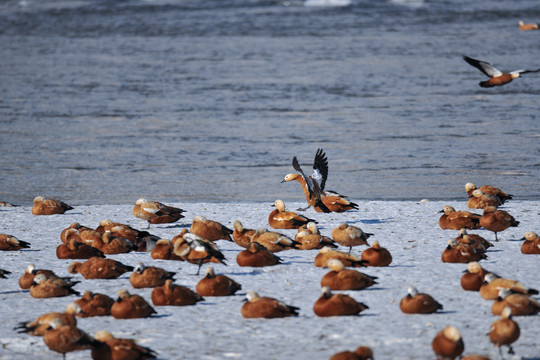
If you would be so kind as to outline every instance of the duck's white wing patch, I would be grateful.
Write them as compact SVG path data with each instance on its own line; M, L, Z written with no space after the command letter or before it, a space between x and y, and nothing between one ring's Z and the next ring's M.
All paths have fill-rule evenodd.
M143 211L155 214L156 213L160 210L157 208L142 208Z
M503 75L503 73L499 70L491 65L491 64L483 62L481 62L481 65L484 69L487 74L492 77L497 77Z
M475 67L481 71L486 75L490 77L496 77L502 75L503 73L491 64L487 62L480 60L474 59L464 55L463 58L466 62Z

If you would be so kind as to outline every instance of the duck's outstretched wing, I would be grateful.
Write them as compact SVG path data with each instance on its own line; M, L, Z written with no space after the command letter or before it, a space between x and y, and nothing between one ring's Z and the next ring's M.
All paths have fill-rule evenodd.
M312 178L318 182L321 191L324 191L326 182L328 175L328 160L323 149L319 148L316 153L314 160L313 167L314 171L312 177Z
M516 70L509 73L511 74L518 73L520 74L536 72L540 72L540 69L535 69L537 70Z
M463 59L468 63L478 69L487 76L490 77L497 77L502 75L503 73L491 64L487 62L471 58L467 56L463 55Z

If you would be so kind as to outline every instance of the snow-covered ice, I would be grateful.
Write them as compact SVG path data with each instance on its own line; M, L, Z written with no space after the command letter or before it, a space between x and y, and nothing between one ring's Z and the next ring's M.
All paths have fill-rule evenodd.
M278 253L285 264L263 268L241 268L234 259L241 248L233 243L221 240L216 243L226 256L228 265L212 264L216 271L230 276L243 286L237 296L217 298L208 297L197 305L185 307L156 307L158 316L144 319L117 320L110 317L79 318L78 326L90 334L102 329L110 330L115 336L132 338L156 351L161 359L326 359L336 352L355 349L358 345L369 345L378 359L433 359L431 340L446 325L455 325L463 335L466 354L482 354L495 358L500 357L487 335L491 323L498 318L491 314L491 301L483 300L477 292L465 292L460 285L460 278L467 264L441 263L440 255L450 238L457 236L457 231L443 230L438 226L439 212L446 203L460 210L467 209L465 200L461 202L424 201L419 202L371 201L359 202L360 210L337 214L322 214L309 210L305 213L318 221L322 233L329 236L333 228L345 221L373 234L369 241L377 240L392 253L393 261L389 267L358 269L366 274L378 276L378 284L366 290L345 292L370 307L359 316L318 318L311 309L320 293L320 278L329 270L315 267L312 262L319 250L303 251L291 250ZM45 312L61 311L77 297L36 299L18 287L18 279L29 263L68 276L67 267L71 260L58 260L54 252L60 243L60 232L74 221L95 228L103 218L125 223L139 229L146 228L146 223L131 214L132 205L78 206L64 215L32 216L29 207L0 207L0 231L31 243L31 250L1 252L1 267L14 272L9 278L0 280L1 317L3 324L0 328L0 359L57 359L59 355L47 349L40 337L17 333L14 328L19 322L33 319ZM488 259L481 262L484 267L502 276L521 280L527 286L540 289L538 274L540 256L520 254L521 239L526 231L540 231L539 203L535 201L510 201L502 207L522 223L499 234L500 241L487 251ZM177 203L172 205L186 209L185 218L174 224L152 225L150 233L170 239L190 224L193 216L202 215L231 227L234 220L239 219L246 228L268 227L267 217L272 209L271 203ZM253 289L263 296L270 296L300 308L299 317L280 319L244 319L240 313L245 293ZM194 289L207 265L203 265L200 276L195 276L196 265L175 261L153 260L149 253L128 253L109 257L133 266L140 261L178 272L175 282ZM515 317L521 329L521 337L514 343L515 359L540 359L540 322L538 316ZM400 312L399 303L410 285L430 294L444 306L443 312L427 315L407 315ZM128 281L129 273L117 280L86 280L79 274L74 278L82 281L74 287L79 291L90 290L107 294L115 299L118 289L125 288L150 300L151 289L133 289ZM89 350L67 354L68 359L89 358ZM482 229L473 231L493 242L494 234ZM306 204L286 203L288 211ZM293 237L297 230L277 230ZM365 247L355 247L352 252L359 255Z

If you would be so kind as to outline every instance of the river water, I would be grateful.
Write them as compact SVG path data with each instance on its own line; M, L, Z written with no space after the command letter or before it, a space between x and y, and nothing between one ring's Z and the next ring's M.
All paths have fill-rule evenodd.
M491 62L502 70L533 69L540 67L540 31L519 32L518 21L540 22L540 6L537 1L351 1L347 6L309 6L301 1L194 0L190 1L76 1L30 0L0 2L0 200L29 205L36 195L56 197L72 204L100 204L131 203L141 197L167 202L303 200L298 183L280 183L284 175L293 171L290 160L296 155L308 174L317 147L326 149L330 170L327 186L357 200L465 199L464 184L470 182L500 186L519 199L540 200L540 134L539 115L540 74L530 73L503 87L486 89L477 86L486 76L463 61L462 54ZM310 1L334 5L343 1Z

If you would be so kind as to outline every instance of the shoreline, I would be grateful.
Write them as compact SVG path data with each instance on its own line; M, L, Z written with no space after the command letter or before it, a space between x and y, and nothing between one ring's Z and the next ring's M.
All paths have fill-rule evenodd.
M275 198L266 200L232 200L228 201L222 200L206 200L198 201L190 200L184 201L175 199L171 200L165 196L159 197L145 196L141 196L134 198L129 202L80 202L74 201L58 196L44 196L60 200L74 207L81 206L133 206L136 200L142 197L148 200L157 201L169 205L182 207L183 203L192 205L201 204L214 204L218 205L223 204L259 204L264 203L273 204L276 199L281 199L287 203L299 203L302 207L307 206L306 200L299 201L299 197L276 196ZM383 202L406 202L410 203L427 202L442 202L457 203L462 202L467 195L464 191L462 195L449 198L413 198L409 199L405 198L374 198L359 198L347 195L347 199L356 203ZM12 207L32 207L32 202L33 198L28 202L9 201L5 199L0 199L0 209ZM529 198L525 197L514 196L512 202L527 201L540 202L540 197ZM465 207L459 209L467 210L465 201ZM505 208L506 203L499 208Z

